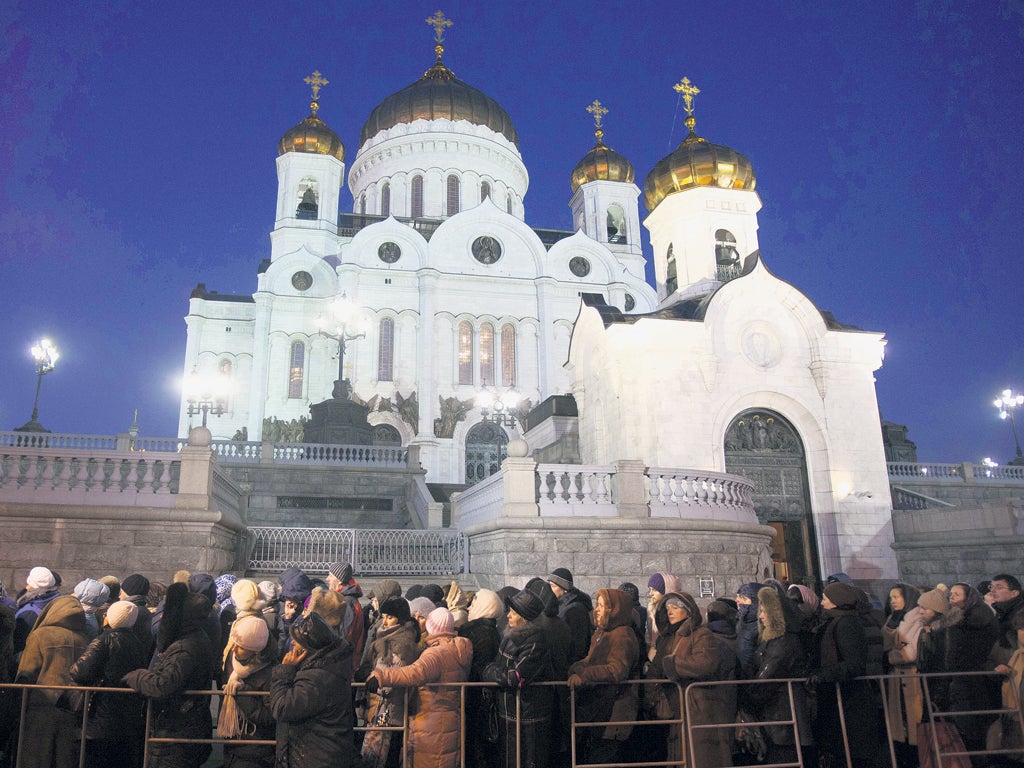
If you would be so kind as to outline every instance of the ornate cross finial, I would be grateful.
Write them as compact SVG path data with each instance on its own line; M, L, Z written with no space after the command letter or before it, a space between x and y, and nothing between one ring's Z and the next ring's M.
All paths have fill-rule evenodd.
M596 128L601 129L603 116L607 114L609 110L602 105L600 101L595 99L593 103L586 108L586 109L594 118Z
M700 90L692 84L688 77L684 77L679 83L673 86L673 89L681 95L684 101L685 109L688 115L692 116L694 110L693 106L694 96L700 93Z
M305 78L304 82L311 86L312 92L311 109L314 116L317 114L319 106L318 102L319 98L319 92L321 87L328 84L330 82L322 77L319 70L313 72L311 76Z
M444 41L443 32L444 29L453 26L453 22L445 17L442 11L438 10L433 16L426 19L426 23L434 28L435 32L435 39L436 43L441 43Z

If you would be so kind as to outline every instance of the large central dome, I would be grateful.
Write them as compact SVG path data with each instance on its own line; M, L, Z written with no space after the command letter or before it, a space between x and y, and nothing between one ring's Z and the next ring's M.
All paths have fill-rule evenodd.
M460 80L438 58L438 61L417 81L388 97L373 110L362 128L360 139L360 146L381 131L420 119L429 120L441 119L464 120L476 125L485 126L503 135L518 148L518 137L510 117L498 103L480 91Z

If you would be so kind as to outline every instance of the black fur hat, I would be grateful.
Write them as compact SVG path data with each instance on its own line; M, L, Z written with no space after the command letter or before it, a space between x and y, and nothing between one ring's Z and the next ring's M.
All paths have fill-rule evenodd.
M338 638L324 619L318 613L310 613L294 623L290 630L290 635L293 641L309 651L314 652L332 646L337 642Z

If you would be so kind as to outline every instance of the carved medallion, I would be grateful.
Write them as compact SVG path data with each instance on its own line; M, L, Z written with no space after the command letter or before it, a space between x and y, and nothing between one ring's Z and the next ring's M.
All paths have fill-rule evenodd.
M587 259L581 256L576 256L570 259L569 264L570 271L577 277L585 277L591 272L591 265Z
M312 275L306 271L296 271L291 278L291 282L294 288L299 291L306 291L312 286L313 280Z
M741 348L745 357L754 365L763 368L769 368L777 364L781 357L781 344L774 328L767 323L761 322L750 323L744 331L741 338Z
M394 263L401 257L401 248L397 243L389 241L381 244L378 249L378 256L381 261L389 264Z
M475 259L482 264L493 264L502 256L502 249L501 245L496 238L488 235L483 235L474 240L471 247L472 253Z

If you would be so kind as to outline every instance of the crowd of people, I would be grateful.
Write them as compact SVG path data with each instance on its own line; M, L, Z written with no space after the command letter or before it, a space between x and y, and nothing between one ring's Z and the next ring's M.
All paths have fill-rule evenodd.
M1000 573L977 587L964 583L928 587L894 583L882 603L841 573L829 577L820 595L805 585L751 582L702 608L671 573L655 573L647 580L647 604L633 582L585 594L565 567L529 580L525 587L465 592L456 583L409 586L384 578L365 597L349 563L332 563L323 581L292 567L273 582L178 571L166 586L138 574L85 579L69 590L47 566L30 568L22 590L9 596L0 584L0 681L64 687L30 690L24 710L22 768L76 766L83 737L87 766L142 766L145 737L144 703L151 702L151 736L179 741L150 741L147 768L199 768L211 756L211 737L233 740L223 748L225 768L399 768L451 768L464 759L470 768L566 768L574 750L577 763L619 764L671 761L697 768L802 761L822 767L845 765L844 728L854 767L889 766L890 747L899 768L917 768L920 726L930 713L1017 708L1024 665L1024 597L1017 577ZM1022 746L1018 722L989 713L949 716L968 750ZM9 762L16 750L22 704L19 690L0 692L0 750ZM681 695L692 683L751 680L749 684L695 686L685 713ZM207 696L187 693L221 688L215 707ZM990 675L919 676L974 671ZM100 688L85 695L74 686Z

